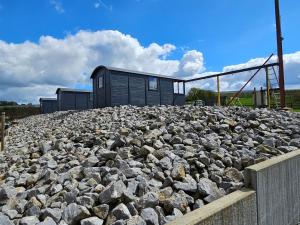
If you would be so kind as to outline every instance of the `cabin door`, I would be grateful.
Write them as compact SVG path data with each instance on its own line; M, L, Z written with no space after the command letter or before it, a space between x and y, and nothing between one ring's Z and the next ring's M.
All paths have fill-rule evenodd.
M99 74L97 77L96 85L97 95L97 107L100 108L107 106L104 104L106 103L105 98L105 78L104 74Z

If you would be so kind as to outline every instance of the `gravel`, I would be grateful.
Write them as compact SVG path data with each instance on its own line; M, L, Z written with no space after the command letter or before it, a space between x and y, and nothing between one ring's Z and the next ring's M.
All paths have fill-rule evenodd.
M300 114L269 110L234 107L227 108L186 106L182 107L143 107L123 106L121 107L98 109L78 112L70 111L29 117L18 121L10 129L5 153L0 152L0 224L14 224L75 225L120 224L133 225L164 224L236 190L244 187L244 177L243 172L246 167L300 148Z

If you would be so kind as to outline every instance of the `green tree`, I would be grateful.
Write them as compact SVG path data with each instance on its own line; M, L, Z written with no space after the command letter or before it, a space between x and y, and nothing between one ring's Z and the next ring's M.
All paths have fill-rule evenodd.
M216 98L216 93L212 91L208 90L204 90L197 88L191 88L188 93L186 97L186 100L190 102L192 102L198 100L211 101L211 100Z

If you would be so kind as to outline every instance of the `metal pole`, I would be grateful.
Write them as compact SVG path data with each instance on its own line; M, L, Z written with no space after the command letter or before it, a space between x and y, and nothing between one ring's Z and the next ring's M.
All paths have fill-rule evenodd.
M4 151L5 141L5 112L2 112L1 121L1 150Z
M269 57L264 63L250 78L242 87L233 97L229 102L227 105L229 106L235 99L237 97L238 97L243 90L248 84L259 72L263 67L264 66L266 65L268 61L272 58L273 54L273 52Z
M236 70L225 72L220 73L206 76L202 76L200 77L187 80L185 80L186 83L195 81L207 79L212 78L214 78L218 76L232 75L236 74L253 70L262 69L266 67L275 66L279 66L279 63L269 63L271 64L266 64L258 66L250 67L238 70Z
M279 82L280 96L280 100L281 108L283 108L286 106L285 101L285 89L284 72L283 57L282 42L283 38L282 37L281 24L280 11L279 0L275 0L275 6L276 24L277 43L277 51L279 67Z
M217 105L220 106L221 106L221 102L220 89L220 80L218 75L217 77Z
M271 105L270 92L270 85L269 72L268 68L269 67L265 68L266 74L266 84L267 100L267 106L270 110Z

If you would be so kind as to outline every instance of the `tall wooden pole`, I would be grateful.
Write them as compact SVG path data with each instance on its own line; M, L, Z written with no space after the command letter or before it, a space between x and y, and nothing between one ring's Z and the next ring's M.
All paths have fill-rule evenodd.
M1 121L1 150L4 151L5 141L5 112L2 112Z
M280 98L280 102L281 108L284 108L286 106L285 99L285 90L284 71L283 57L282 42L283 38L282 37L281 24L280 11L279 0L275 0L275 6L276 24L277 43L277 51L279 67L279 80Z

